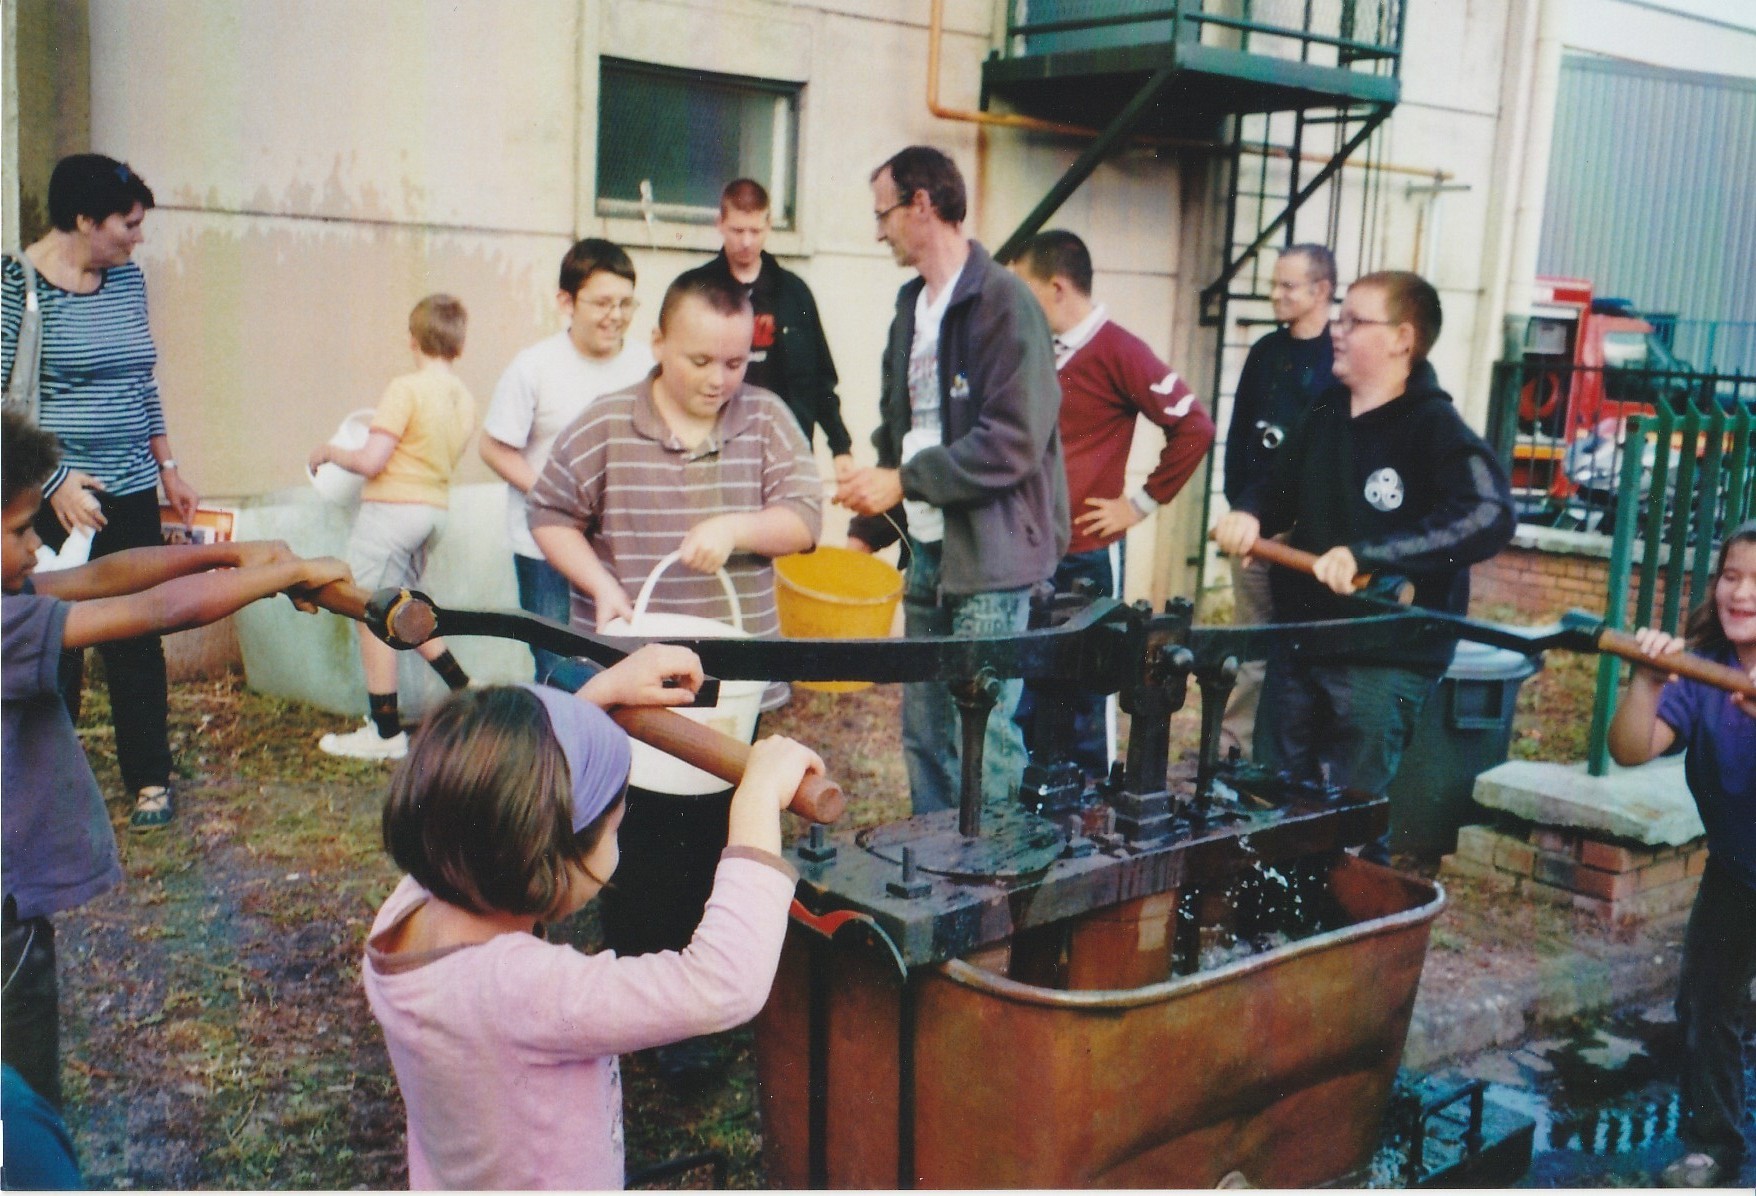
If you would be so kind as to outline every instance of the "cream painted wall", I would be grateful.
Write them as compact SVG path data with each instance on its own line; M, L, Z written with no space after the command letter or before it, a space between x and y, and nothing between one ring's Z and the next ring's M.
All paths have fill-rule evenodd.
M897 286L908 278L873 237L867 175L885 156L909 142L928 141L954 154L972 183L972 233L995 246L1078 149L1076 142L996 132L983 140L974 126L940 121L926 112L927 0L764 4L755 0L534 0L530 3L305 0L93 0L92 35L96 144L129 157L160 197L139 257L148 273L172 438L190 476L214 496L253 494L300 483L304 454L348 412L371 403L406 362L404 322L411 303L431 289L456 292L472 310L471 334L459 371L483 404L513 353L558 326L552 301L557 260L575 235L609 235L629 247L641 276L635 335L646 337L667 280L718 247L710 228L598 219L592 209L597 55L611 55L803 82L798 229L775 237L773 247L814 285L841 373L844 414L861 452L876 421L879 357ZM1176 166L1128 154L1101 170L1056 222L1088 234L1120 316L1170 358ZM953 0L947 7L941 90L947 103L974 108L993 14L988 0ZM471 453L463 480L488 477Z
M1599 54L1679 70L1756 79L1756 4L1741 0L1568 0L1561 33L1568 50Z
M866 176L887 154L912 141L933 142L956 156L973 185L971 232L996 246L1082 147L1076 140L937 120L925 109L928 0L380 0L91 0L94 146L131 159L162 199L140 257L148 272L173 439L190 475L213 495L257 493L298 483L303 454L349 410L371 403L403 362L405 311L425 291L454 290L473 311L462 375L484 404L509 357L554 327L554 264L575 235L608 235L631 247L641 274L635 335L646 335L665 282L716 247L710 228L598 219L593 213L597 58L604 53L803 82L798 226L773 245L816 289L842 376L844 413L860 448L876 420L877 362L896 287L908 277L873 240ZM1513 123L1502 73L1511 30L1537 0L1412 1L1403 64L1404 100L1379 139L1380 159L1450 173L1459 189L1434 199L1410 193L1411 175L1345 171L1340 254L1371 267L1419 267L1441 288L1448 319L1435 361L1466 413L1480 419L1490 358L1474 328L1499 312L1484 300L1494 269ZM1204 194L1180 189L1190 162L1129 149L1100 169L1051 223L1079 231L1093 245L1099 298L1174 365L1201 379L1209 372L1213 331L1194 327L1190 304L1213 264L1179 261L1179 246L1202 243L1188 222L1211 218ZM974 109L996 10L990 0L949 0L940 87L944 104ZM1130 591L1146 592L1155 531L1137 529ZM1142 477L1159 445L1154 433L1138 439L1133 474ZM472 455L464 480L487 477ZM1362 202L1373 204L1361 246Z

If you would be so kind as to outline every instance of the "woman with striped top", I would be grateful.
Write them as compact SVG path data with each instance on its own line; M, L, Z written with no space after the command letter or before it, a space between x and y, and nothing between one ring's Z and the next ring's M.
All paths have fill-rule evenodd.
M157 353L149 329L144 274L129 258L141 240L145 212L155 204L151 190L127 165L100 154L78 154L59 161L48 186L51 229L24 251L37 272L36 289L42 318L38 420L61 442L63 467L44 485L45 499L36 530L55 549L77 528L94 530L91 557L161 543L158 487L185 521L192 520L198 493L180 474L172 453L154 374ZM130 823L138 830L162 825L172 818L164 653L158 637L151 636L102 646L123 783L137 800ZM26 278L20 262L9 258L4 265L0 325L0 373L11 374L26 297ZM62 692L77 719L83 676L83 658L69 653L62 661Z

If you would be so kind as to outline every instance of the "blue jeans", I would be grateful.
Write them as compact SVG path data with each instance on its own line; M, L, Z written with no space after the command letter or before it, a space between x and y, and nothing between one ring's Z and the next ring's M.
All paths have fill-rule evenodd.
M1082 690L1070 696L1073 715L1072 738L1066 755L1091 779L1107 777L1113 755L1113 720L1111 714L1113 695ZM1100 596L1120 598L1122 540L1109 546L1064 557L1052 578L1056 593L1069 593L1078 580L1091 580ZM1032 758L1038 759L1040 734L1034 724L1038 711L1049 697L1034 683L1025 681L1016 716Z
M912 809L915 814L958 808L961 788L961 722L949 685L936 681L904 684L902 704L902 743L910 784ZM1020 632L1028 628L1029 588L953 596L938 594L942 545L910 540L911 559L904 591L905 634L912 636L974 636ZM983 800L991 805L1012 798L1019 786L1026 758L1022 734L1014 719L1023 681L1017 677L1003 682L999 701L987 721L983 759Z
M545 560L514 553L514 561L519 605L523 610L567 624L570 620L571 587L567 579ZM547 684L557 668L566 662L567 658L533 645L530 649L535 663L535 681L539 684Z

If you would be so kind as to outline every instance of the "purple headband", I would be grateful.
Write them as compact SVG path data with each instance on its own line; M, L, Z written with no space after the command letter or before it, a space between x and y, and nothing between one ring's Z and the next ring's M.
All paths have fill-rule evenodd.
M545 708L551 730L563 752L570 774L573 831L578 833L600 816L621 795L629 776L631 754L628 736L599 707L553 687L526 683L521 686L534 694Z

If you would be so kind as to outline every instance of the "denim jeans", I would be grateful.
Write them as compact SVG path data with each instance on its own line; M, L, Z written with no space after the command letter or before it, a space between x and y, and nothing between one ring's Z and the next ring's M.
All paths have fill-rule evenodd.
M567 624L570 620L571 587L567 579L545 560L514 553L514 561L519 605L523 610ZM531 646L535 669L534 680L540 684L548 683L555 669L568 659L547 650Z
M912 808L915 814L958 808L961 786L961 722L949 685L942 682L918 682L903 686L902 742L910 784ZM953 635L967 637L1021 632L1029 625L1029 588L951 596L938 593L942 545L910 541L911 559L904 592L905 633L910 636ZM1019 678L1004 681L1001 695L987 722L983 760L983 794L985 803L996 804L1015 796L1026 760L1023 737L1014 717L1023 683Z
M1106 778L1114 755L1113 695L1079 690L1069 696L1073 717L1071 737L1066 754L1090 779ZM1119 541L1106 547L1063 557L1052 579L1056 593L1069 593L1080 579L1092 581L1099 596L1119 598L1123 542ZM1046 731L1034 726L1040 709L1046 715L1051 692L1039 683L1025 682L1016 715L1032 760L1037 760Z

